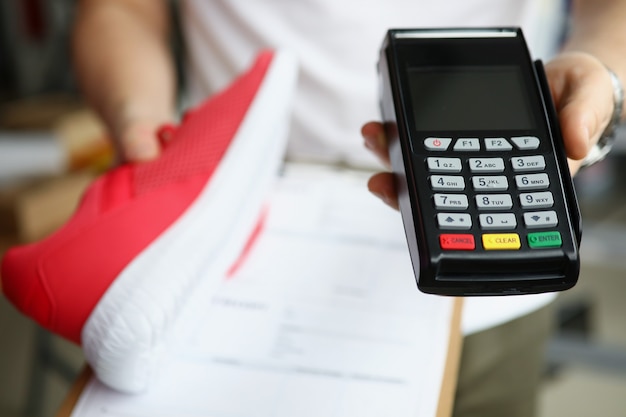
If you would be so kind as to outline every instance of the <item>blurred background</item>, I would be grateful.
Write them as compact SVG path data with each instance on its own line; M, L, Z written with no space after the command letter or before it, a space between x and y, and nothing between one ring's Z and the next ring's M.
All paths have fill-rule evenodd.
M0 256L11 245L37 240L59 227L71 214L82 192L89 182L112 163L114 156L106 132L98 119L81 100L73 79L68 39L73 17L74 0L1 0L0 5ZM582 271L579 283L575 288L560 295L555 312L557 327L546 353L546 371L542 386L541 417L599 415L605 417L626 415L626 160L626 129L618 132L618 146L606 160L580 173L575 180L583 215ZM4 298L0 297L0 417L54 416L76 377L84 365L81 349L38 328L34 323L20 315Z

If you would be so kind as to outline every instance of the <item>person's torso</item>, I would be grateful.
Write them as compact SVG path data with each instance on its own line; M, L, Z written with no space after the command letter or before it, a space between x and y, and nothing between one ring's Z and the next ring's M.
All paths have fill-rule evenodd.
M454 1L398 0L300 0L296 1L274 0L183 0L182 17L188 54L187 69L190 102L195 103L224 86L250 63L259 49L266 47L289 49L298 55L301 67L287 157L291 159L349 163L355 165L372 165L375 159L364 149L359 131L363 122L378 119L376 65L380 45L387 29L403 27L521 26L535 55L544 55L554 47L554 33L559 26L546 24L558 9L554 6L560 0L458 0Z
M545 57L554 51L560 31L561 0L445 0L441 1L413 0L254 0L183 0L181 13L187 52L187 81L189 101L192 105L225 86L251 63L256 53L263 48L286 48L295 53L300 63L298 89L296 94L287 153L287 159L346 164L361 167L377 167L376 159L364 147L360 132L362 123L379 118L376 66L380 45L388 28L434 27L521 26L534 57ZM551 299L551 295L520 297L518 301L497 299L470 299L466 304L464 327L466 333L486 328L532 310Z

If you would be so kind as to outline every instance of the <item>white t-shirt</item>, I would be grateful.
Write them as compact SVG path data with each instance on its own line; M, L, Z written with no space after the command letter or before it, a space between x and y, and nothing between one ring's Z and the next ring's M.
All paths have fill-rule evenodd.
M356 167L378 168L379 164L370 152L364 148L360 128L366 121L379 119L376 64L381 43L388 28L416 27L521 26L535 58L546 57L555 50L561 26L561 0L306 0L182 0L183 27L187 49L187 74L189 101L193 105L226 85L250 64L259 49L267 47L288 49L297 54L300 64L299 82L294 107L287 156L289 160L347 164ZM550 302L552 294L529 296L467 298L463 326L465 333L471 333L510 320Z

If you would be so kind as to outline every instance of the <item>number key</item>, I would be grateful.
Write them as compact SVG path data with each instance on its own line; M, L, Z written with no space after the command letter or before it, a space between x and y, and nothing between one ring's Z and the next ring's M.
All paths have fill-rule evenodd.
M489 195L485 194L479 194L475 196L477 208L480 210L488 210L511 209L512 207L512 197L508 194L493 194Z
M463 176L434 175L430 177L430 180L432 189L438 191L444 190L451 191L461 191L465 189L465 182Z
M548 175L543 173L536 174L518 175L515 177L517 188L521 190L529 190L544 189L549 187L550 183Z
M523 208L541 208L552 207L554 203L554 199L551 192L547 191L548 192L528 193L524 193L520 194L520 203Z
M432 172L460 172L462 168L461 159L459 158L430 157L429 157L428 156L427 161L428 169Z
M539 171L545 169L546 165L544 157L541 155L535 155L537 156L517 157L511 159L512 166L514 171L518 172L531 171Z
M434 198L435 206L437 209L460 210L464 210L468 208L468 199L466 195L460 194L436 194L432 197Z
M492 214L479 214L479 220L481 228L485 230L502 230L515 229L517 225L515 214L511 213L496 213Z
M472 177L473 190L490 191L504 191L508 189L508 181L506 176L476 176Z
M470 158L469 160L470 170L473 172L504 172L504 162L502 158Z

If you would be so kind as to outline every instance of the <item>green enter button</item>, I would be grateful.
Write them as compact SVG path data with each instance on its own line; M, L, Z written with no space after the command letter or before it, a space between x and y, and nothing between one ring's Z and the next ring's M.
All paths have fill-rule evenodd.
M543 232L529 233L527 237L530 248L549 248L560 247L562 244L561 234L557 231L549 231L547 232Z

